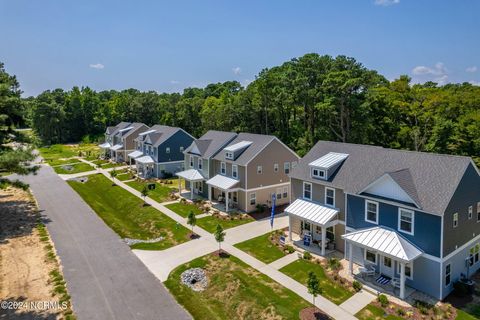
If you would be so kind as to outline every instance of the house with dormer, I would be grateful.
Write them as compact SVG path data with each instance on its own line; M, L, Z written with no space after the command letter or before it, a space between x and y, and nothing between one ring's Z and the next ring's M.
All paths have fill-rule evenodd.
M155 125L139 133L134 140L135 148L128 155L130 161L134 162L136 166L138 176L145 179L154 178L160 178L171 177L177 172L183 170L184 156L184 151L193 141L194 137L182 129L177 127L173 127L162 125Z
M105 157L111 159L115 162L125 162L127 159L127 154L134 150L135 145L134 140L140 132L147 130L148 126L142 123L121 122L117 125L107 127L105 134L105 142L99 145L99 146L103 151Z
M299 159L298 155L289 148L275 136L246 133L239 133L212 158L209 177L205 182L207 190L205 191L209 200L223 203L227 212L233 208L246 212L256 211L258 206L272 207L275 196L275 204L279 206L290 203L290 183L288 175Z
M480 268L480 173L472 159L468 157L388 149L374 146L319 141L291 172L292 203L286 210L290 220L290 238L298 237L324 244L334 241L336 249L343 252L349 263L349 271L353 274L355 263L374 277L372 281L382 286L392 285L401 299L418 290L442 300L451 292L456 281L464 281Z

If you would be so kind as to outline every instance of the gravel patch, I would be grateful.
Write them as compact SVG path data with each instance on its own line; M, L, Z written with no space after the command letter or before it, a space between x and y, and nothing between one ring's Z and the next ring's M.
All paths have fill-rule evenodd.
M88 177L84 176L86 177L78 177L69 179L69 181L75 181L83 183L86 183L88 181Z
M205 290L208 284L208 282L206 274L204 270L200 268L193 268L185 271L181 274L181 282L195 291L201 291Z
M71 165L63 165L61 168L67 171L71 171L73 170L73 166Z
M123 239L126 244L130 246L135 244L142 243L155 243L163 240L165 238L161 237L156 238L147 240L136 239L126 238Z

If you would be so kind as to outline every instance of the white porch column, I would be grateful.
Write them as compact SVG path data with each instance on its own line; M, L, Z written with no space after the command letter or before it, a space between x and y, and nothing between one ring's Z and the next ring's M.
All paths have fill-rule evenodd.
M292 237L292 218L290 214L288 215L289 217L289 241L293 242Z
M182 178L178 177L178 183L179 197L181 194L181 179Z
M321 250L321 255L324 256L325 256L326 239L326 230L325 226L322 226L321 228L322 232L321 239L322 243Z
M208 197L209 201L212 201L212 191L211 186L207 185L208 191Z
M229 193L230 192L226 191L226 196L225 200L226 208L226 213L228 213L229 209Z
M194 190L193 186L194 182L192 181L190 181L190 186L191 190L190 194L191 192L191 200L193 201L194 194Z
M349 272L353 277L353 247L352 243L348 243L348 247L349 265Z
M405 263L401 262L400 265L400 298L403 299L405 298Z

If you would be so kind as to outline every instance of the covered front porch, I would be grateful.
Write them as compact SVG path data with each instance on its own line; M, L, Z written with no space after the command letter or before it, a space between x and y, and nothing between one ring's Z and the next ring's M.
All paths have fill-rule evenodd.
M110 146L111 156L112 160L113 160L116 162L122 162L124 161L124 157L123 152L121 152L122 147L123 149L123 145L121 144L117 144L111 147Z
M202 173L202 172L196 169L187 169L189 170L181 171L174 174L179 178L178 183L179 195L184 197L188 197L188 193L182 194L181 179L183 179L187 182L188 180L190 187L190 191L189 195L191 200L195 200L193 199L199 198L199 194L203 193L203 184L206 179Z
M413 261L422 255L423 252L396 232L387 228L379 227L374 227L349 233L342 236L347 245L348 267L349 274L357 278L363 282L368 282L370 286L377 288L381 291L391 292L395 295L398 289L398 297L403 300L416 290L406 286L406 278L413 280ZM357 268L354 267L354 251L361 252L360 260Z
M129 162L129 166L131 167L133 166L131 165L135 163L137 158L139 158L143 156L143 153L140 151L136 150L128 154ZM133 161L133 163L131 162Z
M238 207L238 186L239 182L238 180L221 175L217 175L205 182L208 187L208 198L219 210L224 211L228 213L230 209ZM224 210L221 210L222 205L224 203Z
M297 199L284 210L289 216L289 239L293 244L306 250L316 252L319 248L319 253L322 257L335 250L334 244L335 234L334 228L339 223L338 219L338 210L334 208L324 205L301 199Z
M139 177L143 179L147 179L151 178L155 176L154 173L155 168L154 167L154 160L149 156L143 156L136 159L137 174L138 176Z
M103 158L110 158L111 154L110 149L112 146L110 143L106 142L103 143L98 145L98 147L102 150Z

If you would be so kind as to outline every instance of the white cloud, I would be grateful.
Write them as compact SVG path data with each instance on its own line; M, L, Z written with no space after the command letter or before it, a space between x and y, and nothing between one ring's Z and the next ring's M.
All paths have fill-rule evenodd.
M441 85L447 83L448 79L448 71L442 62L437 62L434 67L420 66L416 66L412 71L413 75L418 76L419 82L424 81L432 81L436 82Z
M470 81L469 82L469 83L475 86L480 86L480 82L478 81L472 80Z
M179 84L180 82L176 80L170 80L170 84Z
M477 71L478 70L477 66L470 66L472 67L467 67L465 71L471 73L473 73Z
M232 70L235 75L239 75L241 72L241 68L237 66L237 67L232 68Z
M394 5L400 3L400 0L375 0L374 3L375 5L382 6L387 6Z
M105 66L104 65L100 63L95 63L97 64L90 64L89 66L90 68L99 69L104 69Z

